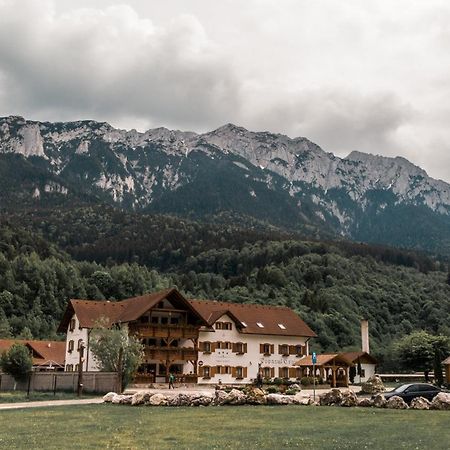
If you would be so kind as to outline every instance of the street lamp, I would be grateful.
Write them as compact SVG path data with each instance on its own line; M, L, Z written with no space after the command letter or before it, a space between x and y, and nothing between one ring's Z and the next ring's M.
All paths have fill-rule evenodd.
M78 376L78 385L77 394L79 398L82 394L83 386L83 364L84 358L83 360L85 346L85 342L81 341L79 344L79 355Z

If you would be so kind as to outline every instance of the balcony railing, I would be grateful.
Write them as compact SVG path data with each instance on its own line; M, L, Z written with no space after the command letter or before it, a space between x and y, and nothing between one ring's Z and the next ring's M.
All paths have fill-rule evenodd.
M194 348L166 347L147 347L144 351L146 360L157 360L161 361L172 360L181 360L185 361L190 360L198 360L198 352Z
M187 339L198 338L199 331L198 327L191 326L187 325L186 326L174 325L163 325L141 324L131 324L130 327L130 333L136 333L142 338L146 337L163 338L173 338L177 339L182 338Z

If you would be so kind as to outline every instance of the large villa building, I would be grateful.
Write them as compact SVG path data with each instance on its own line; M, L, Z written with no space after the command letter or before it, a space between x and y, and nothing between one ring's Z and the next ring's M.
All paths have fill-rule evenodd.
M137 336L144 345L145 353L144 361L136 375L135 382L165 382L170 371L183 380L202 383L248 383L254 380L260 370L263 377L271 378L276 377L294 379L300 379L308 369L297 363L309 355L308 340L316 335L300 317L289 308L248 304L238 304L215 301L188 300L175 289L162 291L116 302L81 300L70 300L58 330L67 333L66 344L65 371L78 370L81 345L86 347L82 364L83 371L95 371L100 369L90 348L92 330L100 320L106 320L108 324L127 327L128 333Z

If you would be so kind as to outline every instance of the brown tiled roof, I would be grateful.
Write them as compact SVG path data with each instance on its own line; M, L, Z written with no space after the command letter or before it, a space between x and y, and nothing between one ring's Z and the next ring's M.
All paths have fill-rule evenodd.
M286 307L269 306L252 304L240 304L216 301L194 300L188 300L194 307L204 318L210 325L224 314L229 312L232 316L239 321L240 332L250 334L275 335L313 337L317 336L302 319L293 311ZM263 324L263 327L259 327L257 323ZM280 323L284 328L280 327Z
M361 361L362 363L364 359L366 361L368 361L373 364L377 364L379 362L373 356L366 352L360 351L358 352L342 352L341 355L342 355L346 358L352 362L356 364L358 362L358 358L359 359L363 360Z
M51 362L64 366L65 360L66 342L56 341L40 341L34 340L32 341L27 341L28 346L32 348L36 354L40 355L41 358L36 357L35 360L38 365L42 365Z
M189 310L203 325L207 325L203 318L181 294L176 289L172 288L154 293L144 295L115 302L107 301L79 300L71 299L58 328L58 332L66 332L71 318L75 313L82 328L93 328L101 317L107 319L107 325L115 323L124 322L123 323L135 320L165 298L169 298L173 301L180 303Z
M33 365L35 366L50 365L48 364L64 366L65 358L65 351L66 343L58 341L45 341L31 340L9 339L0 339L0 354L8 350L15 342L26 346L32 351L33 357Z
M316 355L317 361L315 365L317 366L321 366L330 364L335 358L337 363L339 361L346 363L350 367L353 363L340 353L336 353L334 354L320 354ZM313 366L312 359L312 355L308 355L296 362L295 365L300 366Z

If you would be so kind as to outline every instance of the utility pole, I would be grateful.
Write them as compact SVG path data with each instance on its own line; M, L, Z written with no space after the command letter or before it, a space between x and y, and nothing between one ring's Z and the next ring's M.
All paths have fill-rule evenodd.
M83 385L83 360L85 345L83 341L80 343L79 354L78 377L78 385L77 394L79 398L82 395Z
M118 362L118 394L121 394L122 390L123 378L123 347L120 347L119 351Z

